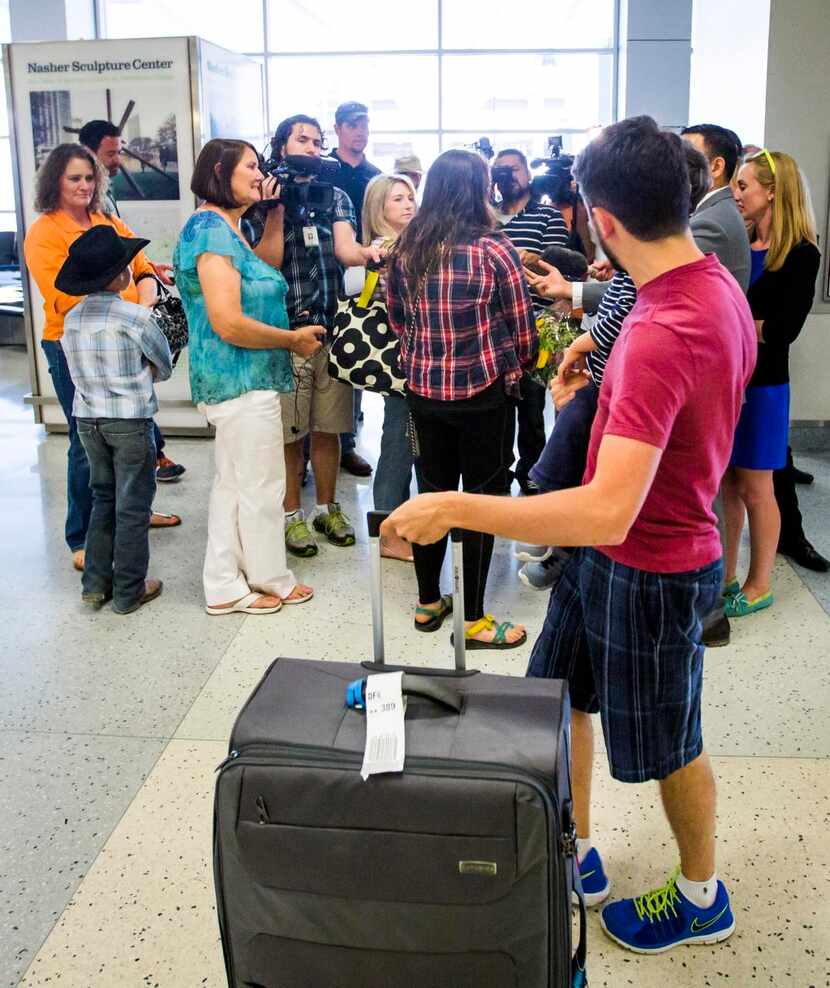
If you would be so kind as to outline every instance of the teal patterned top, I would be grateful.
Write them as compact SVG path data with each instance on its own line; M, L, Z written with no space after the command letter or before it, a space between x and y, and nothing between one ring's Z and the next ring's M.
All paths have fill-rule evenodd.
M285 303L287 284L281 273L254 254L219 215L209 210L192 214L182 230L173 255L175 278L188 319L190 384L193 401L214 404L229 400L254 390L292 391L294 386L289 350L285 349L248 349L225 342L213 329L208 319L204 297L197 273L197 260L202 253L211 253L227 256L241 276L241 307L245 315L276 328L285 328L289 326Z

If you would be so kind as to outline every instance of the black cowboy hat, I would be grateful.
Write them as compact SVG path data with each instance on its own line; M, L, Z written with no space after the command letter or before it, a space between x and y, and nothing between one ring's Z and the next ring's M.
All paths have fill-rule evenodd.
M149 244L148 240L140 238L127 238L119 236L113 227L107 224L93 226L70 245L68 256L55 279L55 287L63 293L74 296L84 296L104 289L129 265L138 252Z

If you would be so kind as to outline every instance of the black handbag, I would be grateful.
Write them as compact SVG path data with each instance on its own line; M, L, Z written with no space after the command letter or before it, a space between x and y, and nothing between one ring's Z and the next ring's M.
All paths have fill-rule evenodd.
M138 280L144 277L152 277L158 288L158 300L151 306L151 310L163 334L167 340L175 366L183 349L188 345L189 335L187 319L183 304L180 298L172 294L156 275L144 274Z
M379 278L377 271L369 271L364 288L359 298L340 298L334 319L329 357L329 375L354 387L385 395L405 393L406 379L400 366L400 343L398 338L389 328L385 302L370 300Z

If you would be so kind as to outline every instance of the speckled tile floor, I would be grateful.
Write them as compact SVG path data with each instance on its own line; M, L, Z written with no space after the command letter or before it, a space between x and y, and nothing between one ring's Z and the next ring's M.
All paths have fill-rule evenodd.
M210 854L212 785L236 711L269 662L278 654L348 659L370 654L366 544L349 551L325 547L319 558L296 567L317 589L318 600L274 617L210 619L201 610L200 572L212 454L209 442L171 439L171 451L189 467L184 482L159 489L158 505L184 515L181 529L153 534L153 571L166 581L162 599L129 618L83 611L62 539L66 440L36 427L22 401L25 354L0 347L0 543L5 548L0 609L0 906L0 986L222 988L224 980L214 909ZM830 580L800 571L779 559L776 574L777 607L735 626L732 645L707 656L704 725L719 781L720 869L732 892L739 930L727 944L642 959L610 944L591 918L590 984L604 988L767 984L820 988L830 985L830 761L830 672ZM655 788L613 784L598 755L595 832L617 891L628 895L652 886L674 865L674 851ZM388 564L387 652L431 665L450 661L449 633L413 638L405 608L415 584L410 566ZM508 544L498 545L491 577L493 609L528 624L531 637L542 621L546 599L519 586ZM809 534L820 548L829 549L830 452L796 455L799 465L816 473L816 484L799 492ZM372 496L369 483L344 477L340 496L357 520ZM529 647L476 662L487 671L522 674ZM363 438L366 453L376 444L377 424L370 398ZM335 598L344 617L333 623L325 604Z

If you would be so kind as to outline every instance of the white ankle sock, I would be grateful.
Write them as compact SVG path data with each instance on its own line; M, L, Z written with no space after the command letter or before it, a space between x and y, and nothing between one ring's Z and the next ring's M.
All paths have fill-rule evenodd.
M700 882L689 881L681 872L677 880L677 887L686 898L699 908L707 909L714 905L717 893L717 876L716 872L708 881Z
M592 847L592 843L591 838L577 838L577 858L579 862L583 861L586 855L588 854Z
M289 512L285 512L284 518L286 523L290 522L292 520L299 515L302 509L298 508L293 511Z

